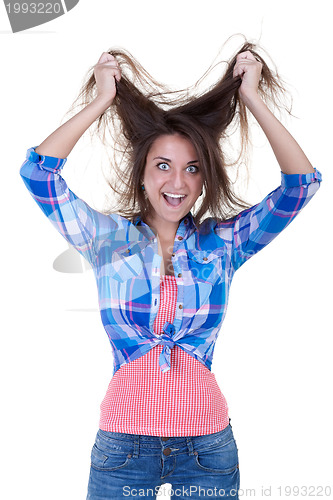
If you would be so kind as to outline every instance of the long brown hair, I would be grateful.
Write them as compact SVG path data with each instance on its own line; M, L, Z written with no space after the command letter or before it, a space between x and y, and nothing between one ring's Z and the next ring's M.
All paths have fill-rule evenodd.
M96 132L104 144L106 131L111 135L115 153L112 168L114 179L107 182L116 195L118 205L113 210L132 221L139 215L144 219L150 211L151 206L141 187L147 155L153 143L160 135L180 133L191 141L197 152L204 185L203 194L196 203L200 203L197 212L192 214L198 227L206 214L220 220L232 217L250 205L237 196L227 170L231 166L240 165L241 159L246 166L249 141L249 132L247 110L239 96L238 91L242 81L240 77L234 78L233 71L237 55L241 52L249 50L263 66L258 92L266 103L280 109L279 98L287 92L277 71L271 70L259 52L263 50L256 44L246 41L236 53L226 63L226 69L222 77L206 91L200 95L194 95L201 78L191 90L173 91L155 80L127 50L110 48L108 52L116 57L122 72L122 79L117 83L117 93L111 105L96 121ZM82 87L79 95L73 105L79 101L83 107L96 98L96 83L92 68L92 73ZM240 152L235 161L226 158L223 146L232 132L232 128L240 131ZM204 75L209 74L211 67Z

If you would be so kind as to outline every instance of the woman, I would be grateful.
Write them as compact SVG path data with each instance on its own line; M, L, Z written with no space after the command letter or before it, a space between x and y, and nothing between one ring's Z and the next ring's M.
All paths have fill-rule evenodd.
M35 148L30 148L20 173L32 196L56 228L92 265L96 278L102 322L110 340L114 357L113 376L101 406L100 425L93 448L87 498L91 500L144 496L156 497L160 484L172 483L171 497L196 499L205 496L238 499L239 481L238 451L231 427L227 404L211 370L214 346L226 312L229 289L235 271L286 227L313 196L320 186L321 174L311 164L295 140L271 112L264 101L274 100L284 88L251 43L245 43L227 65L225 75L203 95L189 97L188 92L177 98L152 79L132 56L121 50L103 53L81 93L85 107ZM114 166L119 180L110 186L119 196L119 209L109 213L97 212L71 191L60 174L69 154L80 137L97 120L97 132L104 131L112 123L112 132L118 132L116 139L126 161L124 167ZM240 159L246 148L248 135L247 110L252 113L268 138L281 169L281 185L267 195L262 202L249 208L233 191L223 147L232 127L236 124L241 133Z

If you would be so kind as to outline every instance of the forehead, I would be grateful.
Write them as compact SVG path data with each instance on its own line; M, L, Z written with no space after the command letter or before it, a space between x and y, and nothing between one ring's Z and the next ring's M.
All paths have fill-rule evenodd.
M158 137L153 143L149 151L148 156L152 157L157 155L166 157L172 160L177 158L181 156L190 156L189 160L195 160L197 155L195 148L191 141L185 137L177 134L172 135L163 135Z

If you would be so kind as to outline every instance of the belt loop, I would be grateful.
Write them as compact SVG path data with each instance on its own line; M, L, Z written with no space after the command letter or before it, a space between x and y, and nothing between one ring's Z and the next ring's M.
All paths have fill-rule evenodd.
M186 443L188 447L189 453L189 455L193 455L194 453L194 449L193 445L192 438L191 436L187 436L186 439Z
M140 445L139 447L140 436L138 435L134 435L133 446L133 456L134 458L138 458L139 456L139 451Z

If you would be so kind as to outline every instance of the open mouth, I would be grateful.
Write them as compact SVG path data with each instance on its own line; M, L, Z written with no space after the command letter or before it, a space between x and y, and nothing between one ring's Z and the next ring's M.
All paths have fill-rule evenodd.
M179 196L180 197L168 196L167 194L163 193L163 196L165 200L167 205L170 207L177 208L180 206L181 206L187 195Z

